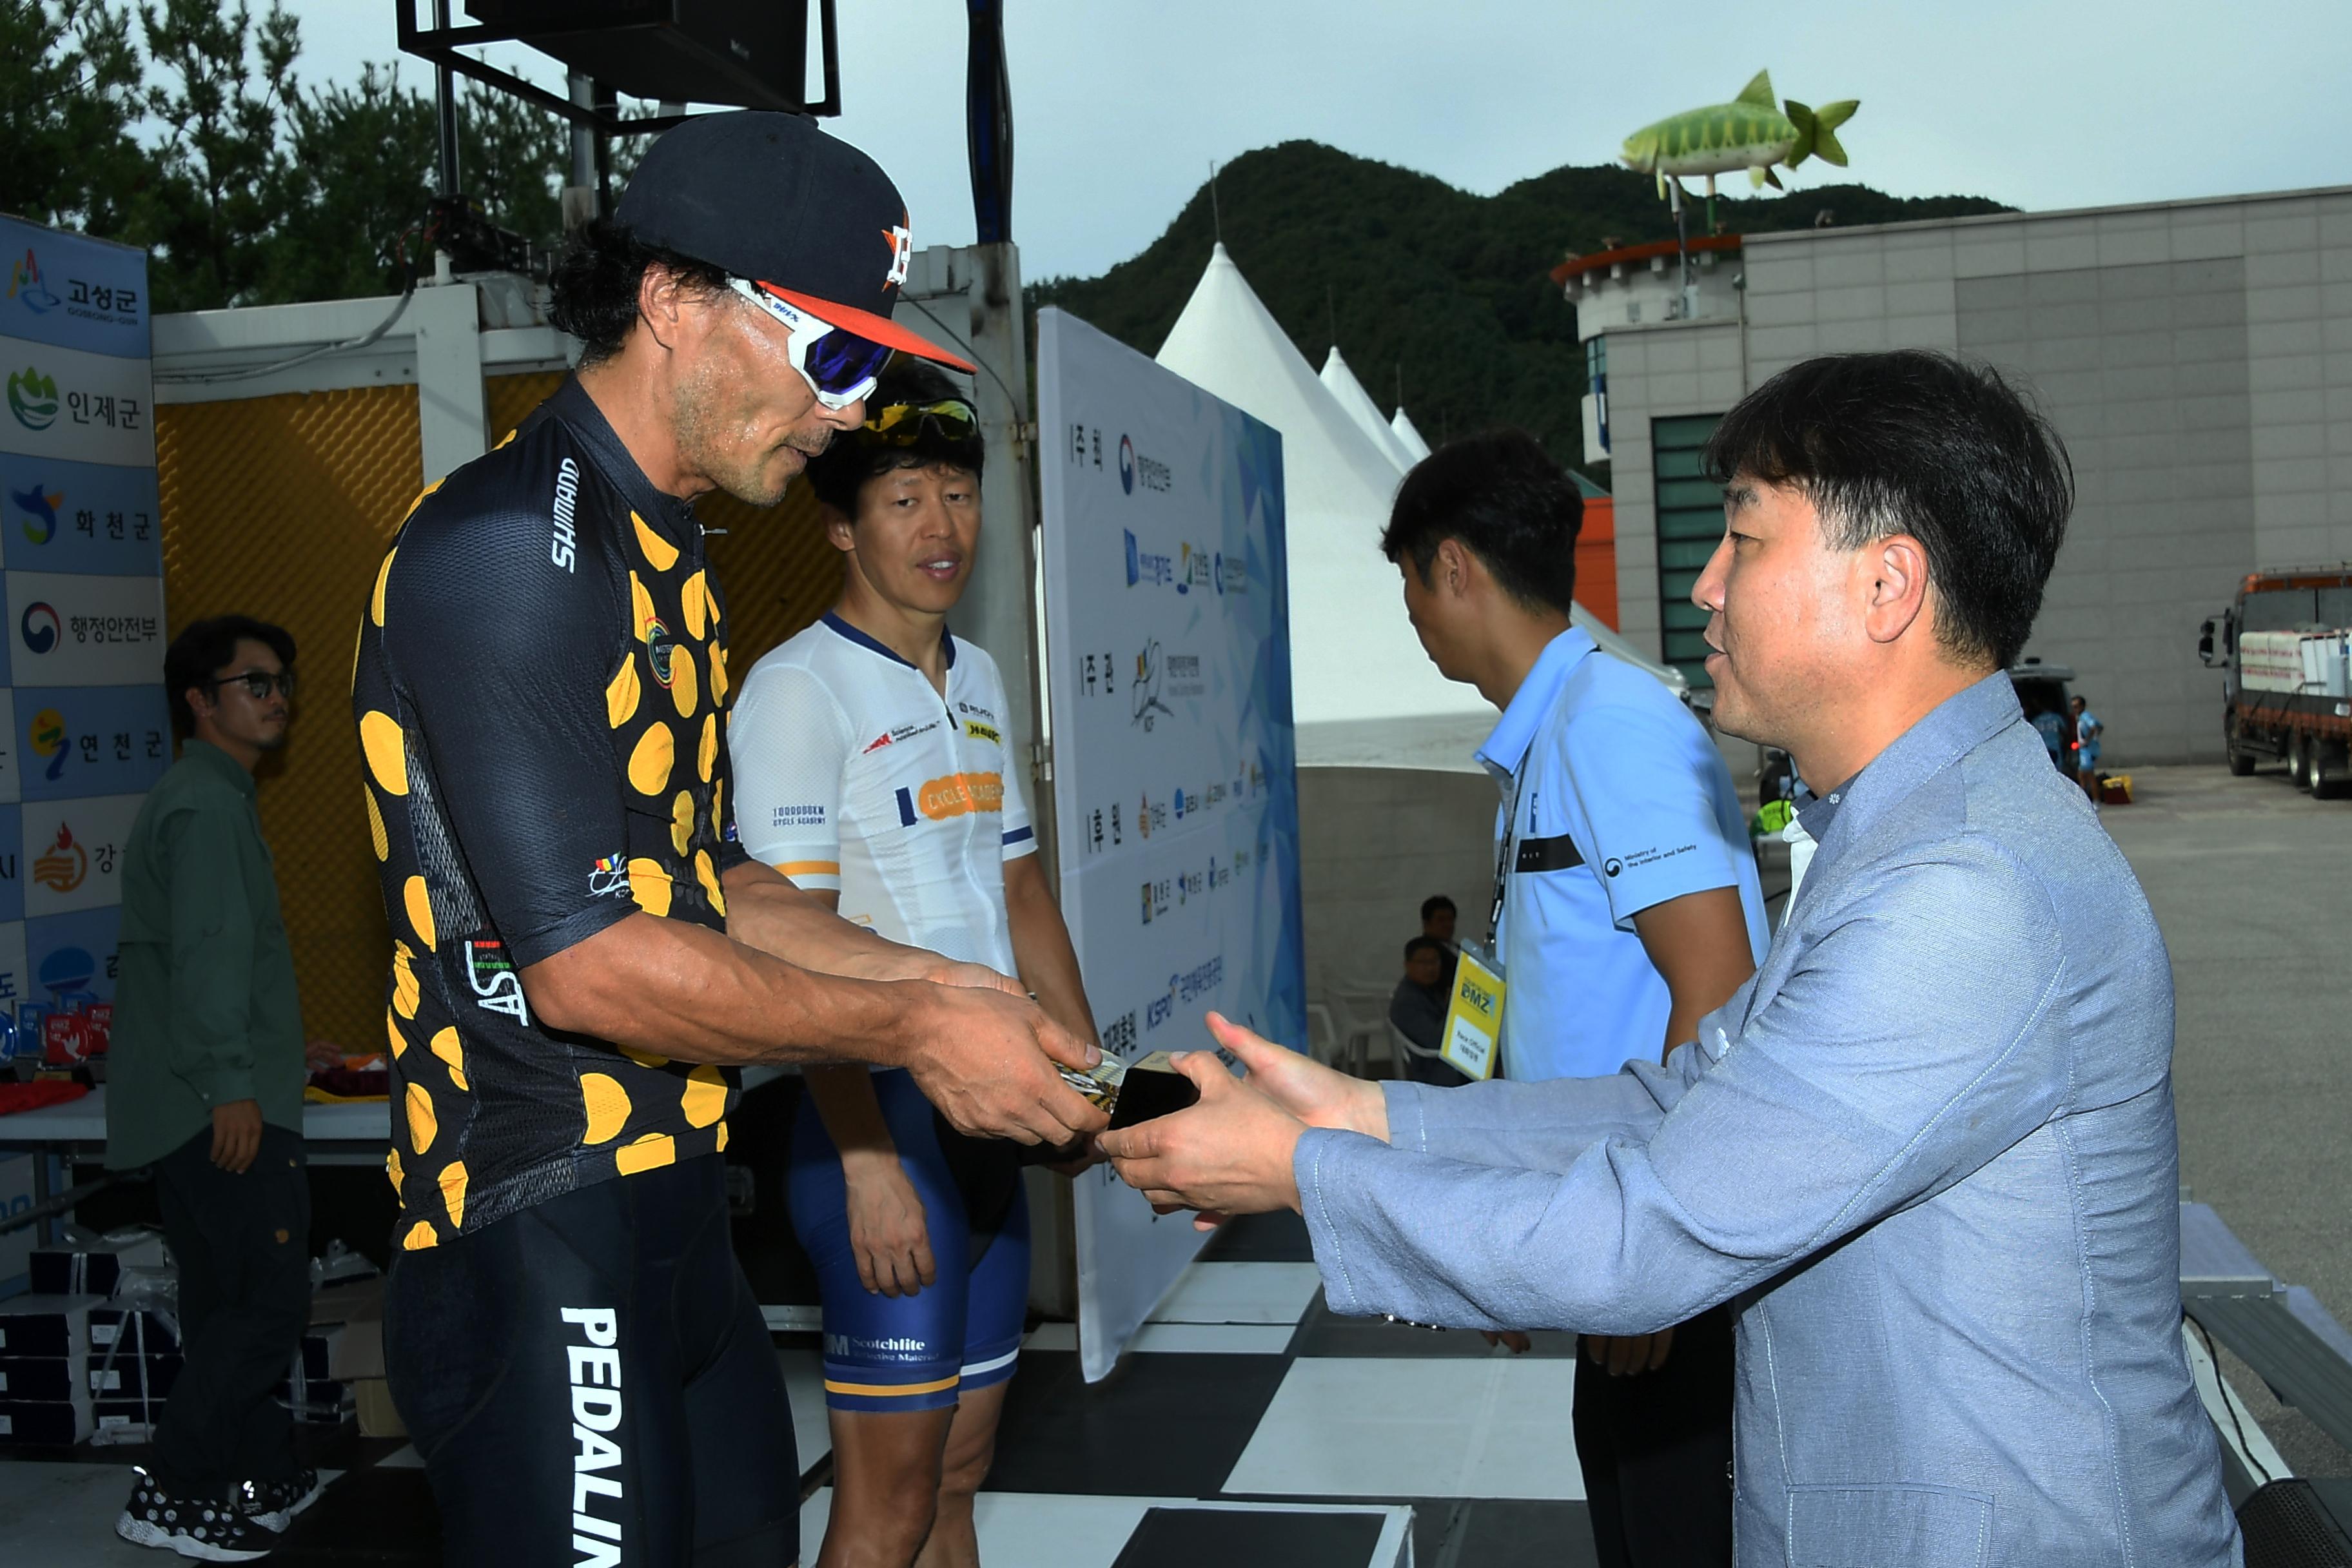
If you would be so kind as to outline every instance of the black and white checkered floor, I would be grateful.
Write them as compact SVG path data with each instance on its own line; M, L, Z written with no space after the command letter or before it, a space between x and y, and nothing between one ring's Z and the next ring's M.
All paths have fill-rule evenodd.
M995 1465L977 1509L982 1559L1010 1568L1573 1568L1592 1559L1570 1424L1573 1340L1539 1334L1532 1354L1511 1358L1477 1338L1332 1317L1325 1309L1301 1224L1282 1215L1242 1222L1219 1237L1142 1333L1118 1374L1091 1388L1082 1381L1072 1327L1047 1323L1031 1335L1008 1397ZM414 1450L402 1442L362 1439L349 1427L312 1435L307 1458L335 1479L270 1561L292 1568L425 1567L441 1557L429 1492ZM111 1533L138 1449L87 1447L0 1464L0 1556L13 1568L67 1568L160 1561ZM812 1562L830 1504L829 1458L815 1347L781 1339L805 1472L804 1555Z

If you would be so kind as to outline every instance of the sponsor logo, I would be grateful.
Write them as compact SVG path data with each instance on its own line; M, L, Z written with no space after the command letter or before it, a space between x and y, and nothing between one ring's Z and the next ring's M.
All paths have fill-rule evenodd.
M836 1357L860 1353L885 1353L926 1357L932 1348L928 1342L919 1338L904 1336L872 1337L829 1333L823 1336L824 1353Z
M665 689L671 688L673 681L673 658L676 641L664 623L656 617L648 620L645 629L645 636L651 671L656 682Z
M1167 695L1175 698L1197 697L1203 694L1206 687L1201 673L1201 660L1198 655L1171 654L1165 658L1166 688Z
M35 714L28 733L29 744L36 756L50 759L44 776L52 782L58 778L71 753L66 722L61 713L54 709L44 709Z
M1159 643L1148 642L1136 657L1136 668L1130 685L1131 722L1150 733L1157 718L1162 715L1173 717L1173 711L1160 698L1160 688L1164 664Z
M1170 976L1170 993L1183 1003L1190 1003L1214 991L1223 983L1223 956L1219 955L1209 959L1190 971Z
M574 515L580 476L578 466L572 458L565 457L560 464L551 507L552 533L551 546L551 563L569 573L575 571L576 543Z
M29 365L24 371L9 374L6 382L6 395L10 409L20 424L32 431L45 430L54 422L59 408L58 391L53 378L42 374L37 367Z
M1630 853L1622 858L1612 857L1604 863L1603 869L1606 876L1615 878L1627 868L1641 869L1696 851L1697 844L1692 843L1671 848L1650 848Z
M959 700L954 706L958 713L990 722L995 721L997 717L993 710L963 700Z
M98 973L96 962L91 953L83 948L68 945L55 950L42 961L37 973L38 983L57 999L72 993L86 992Z
M1127 584L1131 587L1143 584L1163 585L1174 581L1174 564L1170 555L1142 551L1132 530L1123 530Z
M972 720L965 720L964 730L968 737L1001 745L1002 740L1000 731L990 725Z
M37 545L46 545L54 538L58 526L58 510L63 503L65 497L62 491L46 491L37 483L23 491L9 491L10 500L26 515L22 528L28 542Z
M1107 1054L1122 1056L1133 1048L1137 1038L1137 1014L1131 1010L1101 1027L1101 1039L1103 1047Z
M1219 595L1244 595L1248 590L1248 578L1245 562L1238 557L1225 557L1220 552L1213 558Z
M1139 485L1147 489L1165 494L1172 490L1172 471L1167 464L1139 452L1129 436L1121 435L1118 447L1118 468L1123 489L1131 494Z
M903 286L907 279L912 255L910 220L903 211L900 224L882 231L890 253L890 261L886 272L885 288Z
M7 298L21 300L26 309L37 314L43 314L63 302L44 286L36 254L29 247L21 261L12 263Z
M917 808L924 817L937 822L965 815L999 813L1002 809L1003 788L1001 773L957 773L927 781L913 792Z
M823 826L828 819L828 808L823 802L774 805L772 814L772 827Z
M26 606L20 619L20 634L26 648L36 654L46 654L58 645L61 632L61 626L55 609L44 602L37 601Z
M929 731L938 727L942 720L932 720L923 723L897 726L877 737L865 747L860 754L868 754L893 744Z
M468 981L481 1008L509 1015L527 1027L530 1022L520 978L502 942L475 939L466 942Z
M623 1560L621 1520L629 1516L624 1502L625 1452L621 1444L605 1435L617 1431L624 1415L617 1338L617 1310L610 1308L559 1309L562 1321L578 1327L585 1342L565 1344L570 1373L569 1401L574 1470L572 1550L579 1555L577 1568L617 1568ZM610 1508L600 1510L593 1498L613 1499Z
M1465 972L1459 982L1458 994L1460 1000L1491 1020L1495 1016L1497 998L1493 991L1480 984Z
M86 879L89 867L89 855L74 838L68 825L61 823L55 842L33 861L32 879L59 894L70 892L79 888Z
M588 890L591 897L606 897L629 898L633 892L625 856L616 854L598 858L593 865L588 879Z
M1181 544L1176 585L1179 595L1188 594L1193 587L1207 589L1217 581L1211 556L1187 542Z

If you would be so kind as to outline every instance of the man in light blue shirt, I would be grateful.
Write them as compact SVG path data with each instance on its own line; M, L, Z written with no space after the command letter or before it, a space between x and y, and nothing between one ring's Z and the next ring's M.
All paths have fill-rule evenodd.
M2181 1340L2170 968L2159 932L2127 865L2024 721L2005 672L2030 629L2071 508L2071 476L2055 434L1994 374L1920 350L1810 361L1775 376L1725 417L1707 460L1726 483L1727 535L1698 583L1724 729L1789 750L1811 794L1800 803L1818 852L1763 968L1658 1068L1637 1060L1615 1077L1440 1090L1350 1081L1215 1020L1213 1030L1254 1069L1244 1084L1187 1055L1201 1106L1102 1139L1123 1175L1155 1202L1230 1213L1291 1205L1304 1213L1332 1309L1475 1327L1530 1323L1638 1333L1727 1300L1740 1320L1736 1530L1738 1563L2221 1567L2243 1552Z
M1528 435L1506 429L1451 442L1415 467L1399 491L1381 547L1400 570L1406 610L1427 653L1446 677L1473 685L1502 712L1478 759L1498 785L1494 892L1484 938L1500 958L1507 988L1500 1026L1504 1077L1522 1081L1614 1073L1631 1058L1659 1062L1751 973L1769 943L1761 891L1740 808L1721 754L1688 709L1653 676L1602 652L1571 620L1582 500L1575 483ZM1731 1562L1732 1325L1720 1312L1650 1335L1585 1335L1572 1414L1600 1568L1705 1568Z
M1504 794L1496 833L1511 863L1497 943L1507 965L1507 1004L1502 1022L1504 1077L1523 1080L1608 1075L1634 1056L1663 1058L1722 994L1690 1000L1682 1030L1670 1028L1679 979L1691 993L1711 973L1724 994L1762 961L1770 935L1744 813L1719 751L1689 710L1653 676L1599 650L1591 635L1571 626L1548 643L1476 756ZM1644 915L1688 896L1717 891L1726 895L1711 903L1719 953L1693 952L1687 964Z

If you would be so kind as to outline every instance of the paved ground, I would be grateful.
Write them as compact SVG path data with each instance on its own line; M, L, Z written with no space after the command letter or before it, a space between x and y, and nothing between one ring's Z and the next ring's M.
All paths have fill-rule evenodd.
M2137 870L2170 946L2177 989L2176 1084L2185 1180L2195 1198L2210 1204L2277 1278L2310 1288L2339 1320L2352 1324L2352 800L2314 801L2273 770L2239 779L2218 765L2135 769L2136 804L2106 809L2103 820ZM2224 1366L2286 1458L2302 1474L2352 1477L2352 1458L2294 1412L2281 1410L2249 1371L2228 1357Z

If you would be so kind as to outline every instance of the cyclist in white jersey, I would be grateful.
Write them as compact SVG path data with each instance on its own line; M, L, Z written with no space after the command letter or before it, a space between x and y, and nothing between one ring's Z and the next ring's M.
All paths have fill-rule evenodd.
M1021 976L1047 1014L1087 1040L1097 1038L1067 932L1037 857L1015 758L1007 752L1005 691L992 658L944 626L975 558L982 447L974 411L941 373L903 358L881 377L864 426L841 437L807 469L829 539L845 555L843 594L831 613L756 662L736 700L729 738L736 772L736 821L744 848L851 918L900 942ZM795 1131L790 1180L794 1228L818 1270L824 1302L825 1391L835 1459L835 1500L817 1567L966 1568L979 1562L971 1516L1024 1323L1029 1268L1027 1218L1015 1147L961 1137L937 1117L906 1071L812 1068Z

